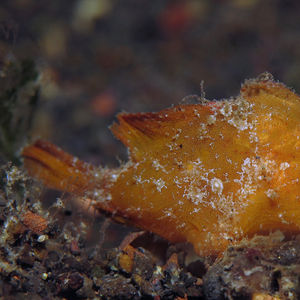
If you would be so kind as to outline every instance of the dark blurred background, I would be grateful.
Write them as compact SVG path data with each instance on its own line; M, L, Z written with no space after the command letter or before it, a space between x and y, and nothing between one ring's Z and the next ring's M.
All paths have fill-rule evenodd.
M1 62L12 57L34 59L40 72L41 94L38 111L34 121L33 136L47 139L85 160L98 164L113 166L119 165L116 158L126 159L126 149L114 139L108 128L118 112L156 111L180 102L187 95L201 93L200 85L203 80L207 99L219 99L237 95L241 84L245 79L255 77L265 71L271 72L276 78L300 92L300 0L193 0L189 1L135 0L80 0L72 1L0 0L0 54Z

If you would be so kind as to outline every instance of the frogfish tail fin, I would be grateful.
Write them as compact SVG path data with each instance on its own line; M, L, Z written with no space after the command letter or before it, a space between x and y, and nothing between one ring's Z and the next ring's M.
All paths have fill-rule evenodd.
M96 188L100 181L97 182L95 174L96 168L88 164L81 161L75 157L65 152L49 142L41 140L37 140L34 144L28 146L23 149L22 154L24 161L24 165L30 175L41 180L47 187L83 196L86 191Z

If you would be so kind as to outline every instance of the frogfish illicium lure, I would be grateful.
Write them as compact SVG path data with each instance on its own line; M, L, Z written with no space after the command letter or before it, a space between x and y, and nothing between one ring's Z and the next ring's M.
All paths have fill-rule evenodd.
M66 153L48 142L40 141L23 149L24 163L29 173L43 181L49 187L73 193L93 200L95 208L106 211L126 219L137 226L157 234L172 242L190 242L198 254L203 255L221 254L229 245L258 234L268 234L279 229L289 237L300 232L300 97L282 84L275 81L268 75L259 78L246 81L241 88L240 95L235 98L219 101L208 101L204 100L200 103L180 105L154 113L118 114L118 122L112 125L111 130L129 149L129 161L116 169L99 168L85 163Z

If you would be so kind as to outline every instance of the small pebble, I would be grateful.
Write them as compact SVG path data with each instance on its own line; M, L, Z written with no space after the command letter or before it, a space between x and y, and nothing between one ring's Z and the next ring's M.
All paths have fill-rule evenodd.
M43 243L44 241L48 240L48 235L40 235L37 239L37 240L39 243Z

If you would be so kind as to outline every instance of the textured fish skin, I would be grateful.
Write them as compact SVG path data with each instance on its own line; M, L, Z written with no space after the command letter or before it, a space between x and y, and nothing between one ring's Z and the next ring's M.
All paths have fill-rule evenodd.
M80 161L47 142L39 141L23 150L24 162L30 174L42 180L47 186L85 196L96 201L95 207L119 215L137 226L162 236L172 242L191 242L199 255L217 255L222 253L228 245L257 234L267 234L273 231L280 230L290 236L300 232L300 191L299 187L300 155L300 97L267 74L256 79L248 80L241 87L240 95L235 98L219 101L203 101L203 103L180 105L154 113L118 114L118 123L113 124L111 129L115 136L127 146L129 151L129 161L117 169L105 169L93 167Z

